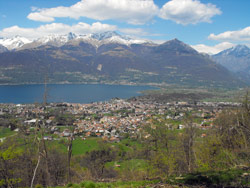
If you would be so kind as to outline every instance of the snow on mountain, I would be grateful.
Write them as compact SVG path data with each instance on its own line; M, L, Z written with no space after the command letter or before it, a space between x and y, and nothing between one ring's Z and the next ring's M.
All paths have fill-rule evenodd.
M34 42L42 44L42 45L47 44L55 46L59 46L63 45L69 41L75 39L77 36L71 32L66 35L59 35L55 34L46 36L38 39L36 40L34 40Z
M231 48L225 50L215 55L216 56L225 56L232 55L236 57L241 57L248 56L250 53L250 48L249 48L245 45L238 45L236 46L235 46Z
M0 43L0 53L8 51L8 49L2 45Z
M116 43L123 44L128 46L132 44L153 43L150 41L138 39L133 39L126 36L123 36L117 33L112 31L107 31L109 32L81 35L77 35L71 32L65 35L63 35L53 34L36 39L32 41L23 37L17 36L13 38L0 39L0 44L4 46L9 50L18 49L20 50L33 48L38 47L44 45L49 45L56 46L58 47L63 45L70 41L74 41L75 40L87 42L93 45L98 48L101 44Z
M136 39L126 38L117 36L113 36L111 37L104 40L103 39L103 43L118 43L126 45L136 44L140 44L148 42L149 41Z
M20 36L16 36L12 38L0 38L0 44L5 47L9 50L12 50L17 49L21 47L26 44L31 43L32 41L26 38Z
M124 38L122 36L117 33L113 31L106 31L108 32L100 33L95 33L90 35L91 37L91 38L99 40L99 41L102 40L114 37L115 36L119 37L120 38Z
M227 49L217 54L212 56L212 57L214 60L228 69L233 72L239 72L242 74L247 74L249 77L250 79L250 48L244 45L237 45L237 46Z
M89 43L97 47L98 47L103 44L116 43L126 45L128 46L132 44L153 43L151 41L138 39L133 39L126 36L123 36L115 32L111 31L109 31L102 33L98 33L85 35L81 35L77 37L79 39Z

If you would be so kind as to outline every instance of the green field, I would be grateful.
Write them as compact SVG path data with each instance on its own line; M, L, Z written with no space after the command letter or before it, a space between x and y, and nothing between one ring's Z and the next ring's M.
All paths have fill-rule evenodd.
M99 149L99 147L98 140L102 140L99 138L88 138L85 140L80 139L82 138L78 138L73 141L73 143L72 154L75 155L80 155L90 151Z
M101 146L99 145L101 144L103 140L101 138L95 137L89 137L84 140L82 138L78 137L74 140L73 141L72 154L75 155L81 155L91 151L100 149ZM131 151L133 147L139 148L142 146L136 141L134 141L130 139L125 139L118 143L108 143L109 146L114 147L118 149L122 152L122 151L126 152ZM48 141L49 146L52 146L60 149L65 152L67 152L67 144L68 142L66 138L61 138L60 140Z
M0 138L2 138L10 136L15 134L16 133L12 131L8 128L0 127Z
M72 148L72 154L75 155L81 155L87 153L85 152L90 152L90 151L99 149L99 145L98 142L99 140L100 142L101 138L91 137L84 140L79 137L74 140L73 139ZM48 141L47 142L49 146L50 147L54 147L60 149L64 152L66 153L67 151L67 147L68 143L67 138L61 138L60 140Z

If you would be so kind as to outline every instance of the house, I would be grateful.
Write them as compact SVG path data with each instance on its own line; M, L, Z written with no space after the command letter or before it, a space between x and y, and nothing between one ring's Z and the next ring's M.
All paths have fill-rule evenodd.
M73 132L72 134L68 129L65 129L62 134L63 137L68 137L73 136Z
M45 136L44 135L43 140L47 140L52 141L54 139L50 136Z
M32 120L28 120L24 121L25 124L30 125L35 125L38 120L36 119L30 119Z
M182 124L178 125L178 129L183 129L184 127L184 125L180 125Z
M115 137L111 136L113 137L110 137L109 141L112 142L119 142L121 140L119 138Z
M202 138L207 136L206 135L204 132L201 136Z

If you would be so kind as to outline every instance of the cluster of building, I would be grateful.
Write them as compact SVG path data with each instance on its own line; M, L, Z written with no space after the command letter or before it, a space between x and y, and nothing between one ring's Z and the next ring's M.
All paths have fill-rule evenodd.
M232 108L239 107L240 103L234 103L222 102L218 103L214 102L177 102L161 103L153 101L143 101L136 98L132 100L114 99L109 101L86 104L58 103L50 103L45 106L40 104L0 104L0 121L4 121L5 118L9 118L10 114L14 118L18 119L19 123L28 127L42 126L46 128L51 135L56 135L59 137L68 137L73 135L77 135L82 137L95 136L111 141L118 141L127 135L135 135L140 129L144 125L152 123L152 120L156 120L164 122L164 124L170 128L177 128L181 129L185 127L185 125L182 121L187 113L191 114L195 117L200 119L199 123L194 124L198 127L205 128L211 126L214 119L219 112L225 108Z

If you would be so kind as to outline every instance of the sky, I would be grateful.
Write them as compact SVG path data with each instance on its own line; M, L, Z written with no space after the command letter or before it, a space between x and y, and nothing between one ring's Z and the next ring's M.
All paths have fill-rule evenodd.
M32 40L38 38L51 34L66 34L70 32L81 34L98 33L108 31L115 31L123 35L129 36L133 38L147 39L157 43L161 43L176 38L190 45L200 52L215 54L223 50L239 44L244 44L250 46L250 0L0 0L0 37L5 38L9 38L18 35L25 37Z

